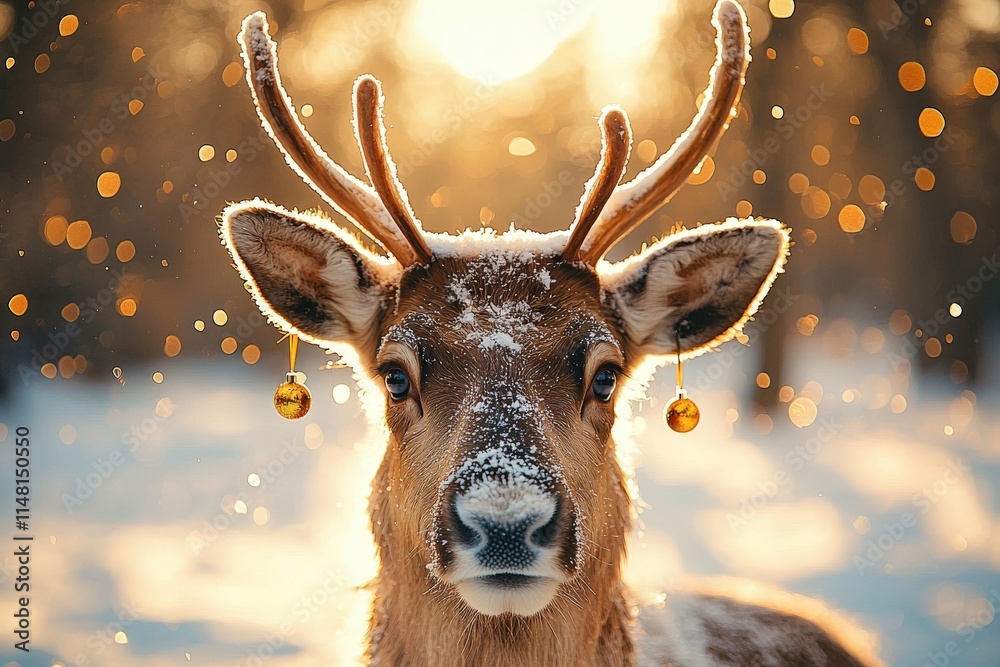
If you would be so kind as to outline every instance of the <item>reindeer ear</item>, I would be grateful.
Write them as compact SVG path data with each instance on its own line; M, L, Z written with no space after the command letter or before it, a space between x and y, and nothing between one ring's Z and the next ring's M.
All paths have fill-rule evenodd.
M678 334L683 358L694 357L734 337L757 309L783 265L789 250L789 232L777 220L729 220L722 224L697 227L665 238L639 255L614 266L602 280L606 293L622 322L633 356L676 354Z
M392 268L389 263L364 250L352 237L329 222L316 216L292 212L257 199L228 206L222 214L220 234L241 275L262 312L283 329L315 343L347 343L363 355L374 351L379 321L382 315L387 294L391 291Z

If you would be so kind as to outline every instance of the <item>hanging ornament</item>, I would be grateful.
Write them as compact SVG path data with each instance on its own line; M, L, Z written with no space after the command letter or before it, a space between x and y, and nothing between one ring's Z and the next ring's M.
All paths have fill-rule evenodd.
M280 416L288 420L298 419L306 415L311 405L311 394L308 388L298 381L298 375L295 370L296 359L299 340L297 336L289 333L289 371L286 375L286 381L279 386L274 395L274 405Z
M664 417L669 427L675 432L686 433L692 430L699 424L700 412L697 405L687 397L687 393L683 386L683 373L680 355L681 350L678 332L677 337L676 391L676 397L665 410Z

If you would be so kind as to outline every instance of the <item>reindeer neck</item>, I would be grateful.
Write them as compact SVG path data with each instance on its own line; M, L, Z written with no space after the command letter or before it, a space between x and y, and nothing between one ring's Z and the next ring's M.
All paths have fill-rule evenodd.
M414 529L412 517L395 517L389 494L374 492L370 508L372 526L380 552L379 574L373 584L375 599L370 625L368 654L372 665L392 665L456 667L460 665L499 665L604 666L633 664L632 621L621 576L629 518L629 503L620 474L609 482L607 513L610 525L603 527L604 539L612 538L616 545L599 549L576 578L564 585L559 596L543 611L531 617L505 615L489 617L473 612L458 596L435 579L416 550L397 544L400 533ZM379 481L393 478L385 463L375 480L375 489L385 488Z
M429 591L432 585L413 571L411 581L397 582L388 577L384 565L376 585L376 600L371 621L369 654L372 665L442 666L479 665L529 665L604 666L633 664L633 649L629 629L631 621L620 581L596 596L581 585L571 593L579 602L559 598L539 614L529 618L512 616L484 617L473 613L458 599L451 598L447 592Z

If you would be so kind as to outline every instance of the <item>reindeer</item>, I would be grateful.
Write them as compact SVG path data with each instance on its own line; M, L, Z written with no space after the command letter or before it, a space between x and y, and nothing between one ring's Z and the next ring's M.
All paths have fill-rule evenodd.
M382 256L323 216L287 210L259 199L231 205L221 214L221 236L256 303L277 327L345 357L368 394L368 406L388 428L388 446L373 483L369 514L380 557L366 656L372 665L877 665L857 634L816 605L747 602L708 593L678 593L662 607L638 607L620 578L633 511L627 475L610 436L617 409L627 408L630 387L642 389L658 364L697 357L734 337L758 308L789 254L790 231L774 219L732 220L673 233L627 260L612 265L602 259L608 250L667 201L709 152L734 116L749 59L749 35L740 5L722 0L715 9L718 54L701 108L688 129L652 166L626 185L621 185L632 140L627 114L615 105L602 110L602 154L568 231L547 234L483 229L454 235L424 232L411 208L385 144L381 84L365 75L354 86L354 125L370 186L353 177L326 155L302 126L280 81L275 47L262 12L246 18L240 37L249 85L261 119L290 165L326 201L388 251Z

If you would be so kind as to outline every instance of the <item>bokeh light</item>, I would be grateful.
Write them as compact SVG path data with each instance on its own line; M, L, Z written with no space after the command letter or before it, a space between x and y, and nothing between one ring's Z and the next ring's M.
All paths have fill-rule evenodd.
M428 231L453 233L466 228L561 230L568 227L600 152L600 109L617 103L629 112L634 141L626 182L669 149L699 106L715 52L710 5L641 0L551 3L444 0L271 3L271 7L201 0L116 3L107 11L64 3L49 17L43 3L0 2L6 95L0 100L0 270L5 318L0 316L0 444L9 444L22 421L59 455L35 459L40 580L33 614L47 664L160 665L177 659L234 665L279 631L298 601L335 572L331 593L272 660L285 664L352 664L362 653L376 560L365 511L384 443L362 411L380 401L382 389L359 386L345 359L303 341L295 367L308 377L315 403L306 420L287 424L273 413L270 397L288 369L288 340L259 311L219 241L217 218L227 203L259 197L299 211L314 210L355 234L349 223L300 181L260 126L234 37L246 12L262 7L272 20L285 85L303 121L329 156L357 179L368 182L351 123L351 88L357 75L371 71L383 81L387 138L412 207ZM739 216L781 220L792 229L790 256L762 308L731 343L684 363L685 383L704 415L699 428L678 441L658 419L674 391L672 367L659 370L627 426L615 446L640 464L629 491L642 495L625 573L631 591L660 591L693 575L761 578L839 607L881 636L887 664L921 664L951 641L962 623L982 630L960 659L986 667L998 651L989 589L1000 567L994 314L1000 281L986 276L998 241L995 219L1000 117L996 107L1000 13L988 2L893 5L772 0L745 4L754 55L730 128L682 189L607 255L613 264L673 231ZM905 511L919 521L862 575L855 561ZM124 461L70 513L63 500L118 451ZM913 503L956 461L969 468L922 512ZM142 619L109 627L128 600L140 601ZM89 654L88 638L108 627L101 657ZM14 51L28 24L38 31Z
M100 195L106 198L114 197L118 192L121 186L121 178L117 172L108 171L101 174L97 180L97 188Z

